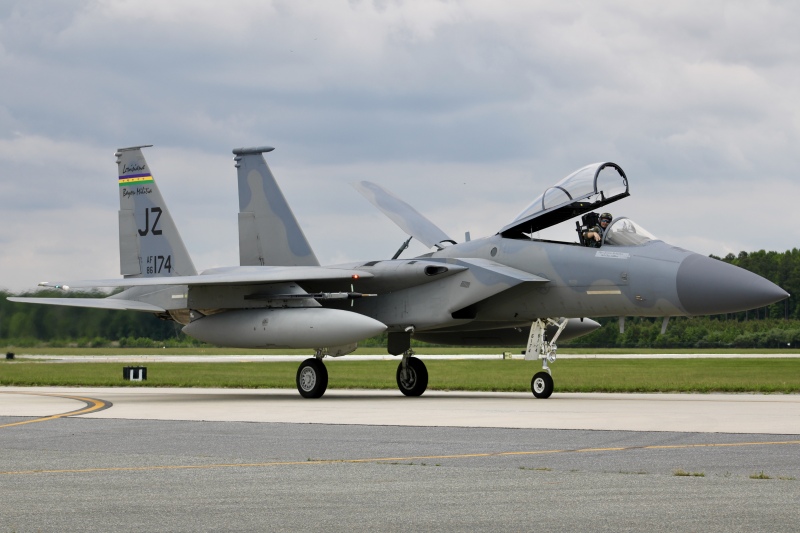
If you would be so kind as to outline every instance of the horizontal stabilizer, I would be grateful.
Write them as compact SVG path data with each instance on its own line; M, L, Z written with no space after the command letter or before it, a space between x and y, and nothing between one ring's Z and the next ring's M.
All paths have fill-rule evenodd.
M166 312L163 308L143 302L110 298L47 298L25 297L9 297L8 300L14 302L66 306L120 310L144 311L149 312Z
M364 279L372 278L373 274L366 271L336 268L307 266L309 267L236 267L232 272L227 269L214 269L200 275L188 276L176 276L165 278L124 278L58 282L42 282L39 286L55 288L133 287L138 286L175 285L235 285L239 284L339 280Z
M352 183L353 187L404 231L428 247L436 247L441 250L440 243L445 242L455 243L446 233L408 204L390 192L376 184L368 181Z

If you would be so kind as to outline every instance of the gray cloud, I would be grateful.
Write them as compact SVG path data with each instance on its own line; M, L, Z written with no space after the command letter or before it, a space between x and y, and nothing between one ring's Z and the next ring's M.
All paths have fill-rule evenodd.
M666 5L631 2L383 2L231 2L222 7L212 1L88 1L67 3L5 2L0 8L0 190L5 205L0 216L0 286L22 289L44 277L108 277L117 274L114 149L135 144L156 144L146 155L199 268L236 263L236 190L230 150L237 146L268 144L278 147L268 158L321 261L352 260L391 254L403 236L346 185L361 178L376 181L395 191L460 240L467 229L476 237L495 232L544 188L592 160L613 160L627 170L634 196L617 208L637 217L652 233L702 253L796 247L800 232L791 201L799 191L794 182L800 121L797 25L800 8L785 2L672 2Z

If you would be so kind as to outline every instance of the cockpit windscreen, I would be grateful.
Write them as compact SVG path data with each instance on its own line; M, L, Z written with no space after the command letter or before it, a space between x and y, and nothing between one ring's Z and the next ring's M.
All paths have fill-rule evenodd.
M641 226L632 220L627 218L621 217L613 221L606 230L604 236L604 246L639 246L657 239Z

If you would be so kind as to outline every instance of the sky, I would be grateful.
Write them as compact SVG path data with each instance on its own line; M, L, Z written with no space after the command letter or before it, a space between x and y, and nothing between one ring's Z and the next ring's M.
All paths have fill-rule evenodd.
M800 3L787 1L486 1L246 0L26 1L0 1L0 287L16 292L33 289L39 281L119 277L116 148L147 144L146 158L198 270L238 264L236 175L231 150L243 146L275 146L266 158L321 264L390 258L407 236L354 190L351 182L372 180L404 199L458 241L495 234L549 186L586 164L609 160L621 166L629 177L631 196L607 208L616 216L628 216L662 240L707 256L765 249L783 251L800 246L800 181L796 172L800 165ZM414 241L404 258L429 251Z

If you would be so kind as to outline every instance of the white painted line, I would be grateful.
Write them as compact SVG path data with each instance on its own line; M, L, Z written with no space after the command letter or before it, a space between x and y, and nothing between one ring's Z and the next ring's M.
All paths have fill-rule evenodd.
M27 359L63 363L93 362L98 363L143 363L150 362L195 363L199 362L212 363L257 362L295 362L299 363L313 355L310 353L306 355L151 355L142 354L122 355L95 355L91 356L73 355L48 355L18 354L15 359L22 360ZM558 354L558 360L579 359L710 359L753 358L757 359L784 358L800 358L800 353L753 354L726 353L720 354L675 353L671 354ZM503 353L486 354L434 355L416 354L421 360L504 360ZM340 357L326 357L324 362L343 361L400 361L400 356L385 355L351 355ZM523 354L513 353L511 359L524 359Z

